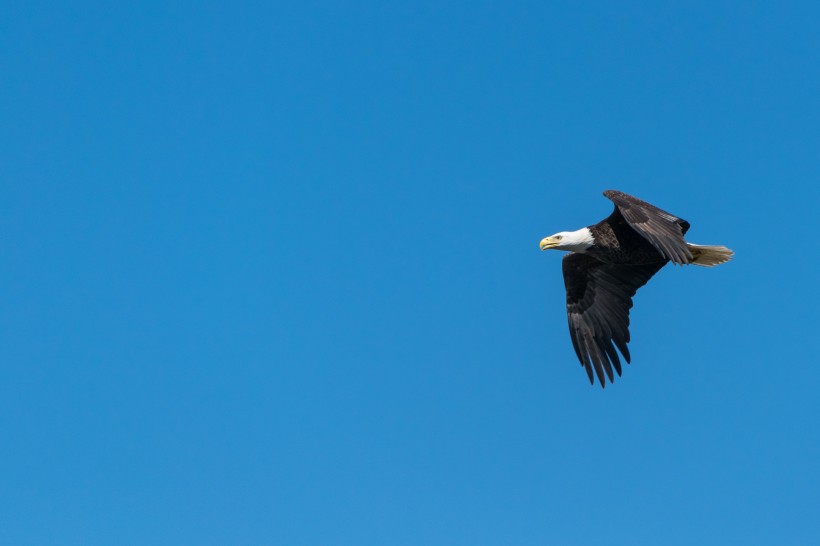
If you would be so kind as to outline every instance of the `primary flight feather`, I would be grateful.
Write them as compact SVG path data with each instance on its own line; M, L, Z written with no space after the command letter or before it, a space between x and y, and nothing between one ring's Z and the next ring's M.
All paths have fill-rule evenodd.
M635 292L670 261L680 265L690 264L711 267L732 259L733 251L723 246L694 245L685 241L684 236L690 226L688 222L639 199L619 191L609 190L603 194L615 204L614 213L600 222L573 232L560 232L543 239L539 245L542 250L552 249L570 251L563 259L562 267L567 297L567 309L570 337L577 356L592 383L596 374L603 388L607 378L614 383L614 372L621 376L622 368L616 347L629 364L629 312Z

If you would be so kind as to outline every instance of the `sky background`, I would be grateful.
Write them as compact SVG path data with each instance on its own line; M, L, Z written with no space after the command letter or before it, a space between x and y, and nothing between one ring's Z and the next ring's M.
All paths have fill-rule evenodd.
M19 545L360 545L817 544L820 539L820 352L817 242L820 168L820 6L815 2L80 2L72 4L2 1L0 80L0 543ZM612 188L634 194L692 222L690 241L733 247L736 259L716 269L667 267L638 293L632 315L632 364L605 390L589 384L568 339L559 253L538 251L541 237L598 222L612 210L601 191Z

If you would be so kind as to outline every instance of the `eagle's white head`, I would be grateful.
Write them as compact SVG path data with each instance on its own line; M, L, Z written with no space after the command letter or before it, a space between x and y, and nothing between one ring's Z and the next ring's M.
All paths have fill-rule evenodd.
M586 226L576 231L568 232L560 232L541 240L540 245L541 250L553 249L577 252L582 253L594 244L594 238L590 230Z

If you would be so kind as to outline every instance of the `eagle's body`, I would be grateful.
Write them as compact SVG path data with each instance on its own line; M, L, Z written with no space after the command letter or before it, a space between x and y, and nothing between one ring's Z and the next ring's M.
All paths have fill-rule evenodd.
M603 388L606 374L610 381L614 381L613 367L619 376L622 370L616 347L629 364L629 310L632 306L631 298L654 274L670 261L679 265L692 264L710 267L729 260L733 254L727 247L694 245L686 242L683 237L690 227L689 223L639 199L610 189L603 194L615 203L615 209L609 217L598 223L573 232L561 232L541 240L541 248L571 251L563 260L563 272L567 296L567 309L570 334L574 349L590 380L594 382L593 369Z
M655 247L628 225L619 211L613 213L610 217L588 228L594 240L594 245L585 251L585 253L607 263L635 265L668 261Z

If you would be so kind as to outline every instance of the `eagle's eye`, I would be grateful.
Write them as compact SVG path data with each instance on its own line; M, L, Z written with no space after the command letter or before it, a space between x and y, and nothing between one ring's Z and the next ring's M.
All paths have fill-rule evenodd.
M557 239L555 240L561 240L562 238L562 236L561 235L557 235L555 238Z

